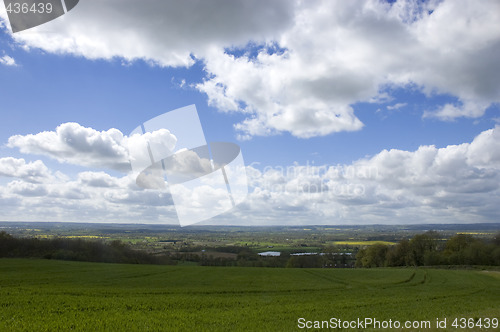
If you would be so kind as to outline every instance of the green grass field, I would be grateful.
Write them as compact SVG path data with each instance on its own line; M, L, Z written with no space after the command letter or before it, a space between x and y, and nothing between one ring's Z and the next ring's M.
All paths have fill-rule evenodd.
M434 323L437 319L452 318L500 318L500 272L420 269L293 269L128 265L21 259L0 259L0 331L28 330L32 331L99 330L144 331L148 330L189 331L298 331L298 318L302 317L308 320L328 320L333 317L345 320L370 317L380 320L428 320Z

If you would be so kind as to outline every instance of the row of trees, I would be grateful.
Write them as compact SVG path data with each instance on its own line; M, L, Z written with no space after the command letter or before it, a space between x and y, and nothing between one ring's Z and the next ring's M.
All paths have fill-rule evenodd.
M119 263L146 264L167 264L172 263L169 257L149 254L145 252L132 249L127 245L118 240L107 243L99 241L91 241L79 239L64 239L60 238L50 239L24 238L16 238L3 231L0 234L0 257L19 258L38 258L68 260L81 261Z
M475 238L469 234L458 234L447 240L441 240L439 234L433 231L430 231L423 234L416 235L410 240L402 240L397 245L391 246L379 244L360 249L356 256L356 267L363 267L406 266L425 266L448 265L500 265L500 233L495 236L492 240L484 240Z

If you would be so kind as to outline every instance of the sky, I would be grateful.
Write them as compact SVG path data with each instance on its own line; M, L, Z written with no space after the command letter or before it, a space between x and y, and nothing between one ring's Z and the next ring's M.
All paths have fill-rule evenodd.
M3 4L0 9L0 220L178 224L177 212L168 187L162 190L140 188L130 166L129 144L132 131L141 124L168 111L195 104L207 142L238 143L246 166L249 192L245 200L231 210L202 222L207 225L415 224L500 222L500 2L493 0L395 1L363 0L345 1L253 0L180 1L83 0L68 13L46 24L13 34Z

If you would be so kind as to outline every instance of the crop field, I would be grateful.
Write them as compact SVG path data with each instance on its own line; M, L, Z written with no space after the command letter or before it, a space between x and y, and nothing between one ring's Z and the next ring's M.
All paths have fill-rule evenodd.
M395 242L383 241L335 241L334 244L337 245L359 246L364 246L377 244L388 245L393 245L397 244Z
M0 331L112 330L143 331L151 330L188 331L289 331L298 330L298 318L313 321L329 320L334 317L343 320L371 317L380 320L428 320L434 324L437 319L447 318L449 327L453 318L500 318L500 272L426 269L301 269L131 265L24 259L0 259Z

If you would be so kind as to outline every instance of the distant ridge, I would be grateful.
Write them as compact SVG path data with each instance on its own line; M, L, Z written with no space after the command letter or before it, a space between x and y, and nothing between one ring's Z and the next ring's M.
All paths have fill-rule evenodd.
M500 230L500 223L480 223L458 224L410 224L406 225L400 224L391 225L383 224L361 225L278 225L263 226L261 225L256 226L222 225L199 225L187 227L181 227L177 224L150 224L110 223L103 223L60 222L35 222L13 221L0 221L0 229L13 228L21 228L32 227L45 229L49 228L76 229L103 229L107 231L114 229L139 231L142 229L146 231L165 230L181 230L184 232L190 232L229 229L234 231L259 230L267 230L271 229L276 230L306 230L317 231L334 228L342 229L379 230L397 230L401 231L405 230L414 231L440 230L447 231L453 230L458 231L465 231L478 230L491 231Z

